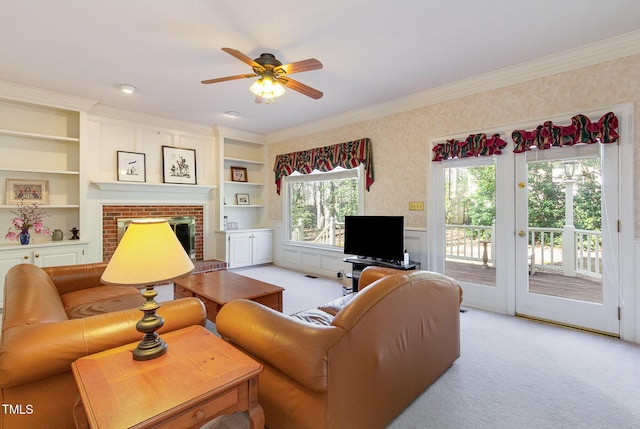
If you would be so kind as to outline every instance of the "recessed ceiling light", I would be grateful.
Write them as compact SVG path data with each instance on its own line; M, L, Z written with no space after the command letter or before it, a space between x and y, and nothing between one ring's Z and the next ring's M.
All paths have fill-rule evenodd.
M239 116L239 112L235 111L227 111L226 114L227 116L232 117L237 117Z
M126 84L122 84L121 83L120 88L123 93L130 94L134 93L136 89L134 86Z

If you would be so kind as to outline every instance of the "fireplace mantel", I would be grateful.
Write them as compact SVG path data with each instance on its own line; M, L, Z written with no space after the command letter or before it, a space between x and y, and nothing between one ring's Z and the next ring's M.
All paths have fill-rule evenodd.
M117 181L91 181L91 183L99 189L103 191L134 192L147 192L170 193L178 193L205 194L216 188L216 186L208 185L189 185L177 184L155 183L120 182Z

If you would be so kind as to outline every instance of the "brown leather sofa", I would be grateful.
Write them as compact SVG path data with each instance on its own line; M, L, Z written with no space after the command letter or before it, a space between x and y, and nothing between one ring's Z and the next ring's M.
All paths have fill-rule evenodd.
M137 308L143 301L139 291L132 287L105 286L99 281L107 263L41 268L28 264L21 264L10 269L5 278L4 303L0 349L0 385L3 408L0 412L0 428L74 428L73 411L78 394L70 364L80 357L138 341L143 337L134 327L143 314ZM194 298L184 299L163 303L158 312L166 322L159 333L175 330L196 324L204 325L206 313L202 302Z
M359 284L359 291L318 308L287 316L251 301L241 300L230 302L222 308L216 319L216 329L223 337L263 364L264 369L260 377L259 400L265 412L266 425L269 429L348 428L384 428L442 374L450 367L460 354L459 311L463 289L453 280L440 274L423 271L397 271L389 268L367 267L362 273Z

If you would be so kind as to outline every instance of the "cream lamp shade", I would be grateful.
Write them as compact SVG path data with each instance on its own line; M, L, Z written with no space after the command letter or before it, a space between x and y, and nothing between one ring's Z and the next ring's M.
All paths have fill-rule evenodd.
M140 333L144 334L142 340L133 351L133 360L148 360L156 358L166 353L167 345L155 331L161 328L164 323L164 319L155 313L160 306L155 300L157 293L154 289L155 284L166 282L189 273L194 270L194 265L169 225L166 219L134 219L127 229L102 275L101 280L104 284L145 286L146 290L142 295L146 300L139 308L144 314L141 320L137 322L136 328Z
M108 264L101 278L102 283L116 285L153 285L168 281L189 273L194 269L194 265L171 228L166 219L134 219L127 229Z

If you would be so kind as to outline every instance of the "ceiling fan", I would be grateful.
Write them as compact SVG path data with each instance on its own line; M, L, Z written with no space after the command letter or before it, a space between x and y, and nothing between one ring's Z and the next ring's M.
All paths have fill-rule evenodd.
M259 78L250 88L253 93L256 94L256 102L260 103L265 100L270 101L284 93L284 87L290 88L305 95L314 99L319 99L323 96L322 92L290 78L288 75L290 74L320 69L323 67L321 62L314 58L287 64L282 64L273 54L267 53L262 53L259 58L252 59L239 51L231 48L222 48L223 51L229 54L252 67L254 73L237 75L205 80L201 81L202 84L210 84L246 78Z

